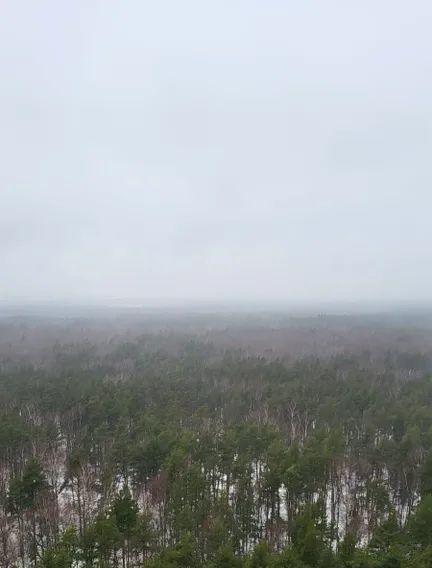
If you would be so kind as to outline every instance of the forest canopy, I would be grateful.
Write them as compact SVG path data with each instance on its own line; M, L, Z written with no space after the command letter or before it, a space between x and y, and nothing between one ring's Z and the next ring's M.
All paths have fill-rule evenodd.
M108 567L364 567L424 567L432 565L432 383L430 352L423 347L428 331L407 324L345 319L283 323L271 321L188 322L140 326L129 322L122 328L110 321L24 321L3 317L0 328L0 565L49 568ZM379 348L361 338L376 337ZM52 326L58 339L51 343Z

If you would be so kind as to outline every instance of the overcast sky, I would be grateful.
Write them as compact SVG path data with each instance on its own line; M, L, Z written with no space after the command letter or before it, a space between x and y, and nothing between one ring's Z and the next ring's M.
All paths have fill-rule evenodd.
M297 0L104 0L44 1L2 0L0 14L0 302L130 300L148 303L197 300L289 302L367 300L432 300L432 3L428 0L301 1Z

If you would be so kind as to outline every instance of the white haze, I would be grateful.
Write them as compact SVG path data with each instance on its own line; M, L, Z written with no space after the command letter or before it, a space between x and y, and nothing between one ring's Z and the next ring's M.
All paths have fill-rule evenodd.
M76 0L72 2L3 0L0 10L0 302L45 301L114 301L153 303L202 301L237 302L432 301L432 167L432 4L426 0L339 1L225 0L212 1Z

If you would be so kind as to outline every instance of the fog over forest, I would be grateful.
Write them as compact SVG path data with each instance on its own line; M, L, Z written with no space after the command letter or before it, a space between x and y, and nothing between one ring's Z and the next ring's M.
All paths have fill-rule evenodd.
M96 0L2 0L0 16L0 568L432 568L432 169L432 4L425 0L302 1Z

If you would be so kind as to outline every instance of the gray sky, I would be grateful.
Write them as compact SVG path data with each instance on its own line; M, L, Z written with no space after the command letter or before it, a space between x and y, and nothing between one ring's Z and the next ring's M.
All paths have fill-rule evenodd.
M0 11L0 302L121 299L157 302L189 300L315 302L321 300L432 300L432 35L432 3L428 0L297 1L291 0L152 0L2 1Z

